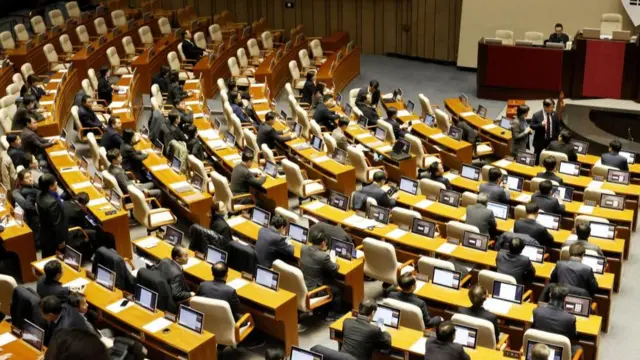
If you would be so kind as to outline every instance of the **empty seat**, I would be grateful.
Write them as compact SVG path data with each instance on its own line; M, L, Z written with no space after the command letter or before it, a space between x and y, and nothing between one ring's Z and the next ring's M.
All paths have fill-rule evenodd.
M64 17L61 10L57 9L52 9L54 10L49 11L48 15L49 15L50 24L53 26L63 26L65 22Z
M66 63L61 60L54 47L52 44L47 44L43 47L43 51L46 57L49 67L49 72L56 72L60 70L66 69L68 67Z
M1 33L0 34L0 44L4 50L11 50L16 48L15 42L12 35L10 31L5 31Z
M513 31L507 30L496 30L495 37L498 39L502 40L502 44L505 45L513 45L514 43L514 35Z
M119 56L115 47L109 47L107 50L107 57L109 61L111 69L111 73L114 75L119 75L130 74L131 70L126 64L122 64Z
M75 19L77 20L81 18L81 12L79 7L76 1L68 1L70 2L66 2L65 7L67 12L67 16L70 18Z
M122 27L126 25L127 25L127 20L125 14L123 10L116 10L111 12L111 16L113 25L115 27Z
M297 196L301 200L317 195L323 194L326 190L322 180L319 179L315 180L305 179L298 165L284 158L281 162L285 173L288 189L291 192Z
M169 36L171 33L171 26L169 20L165 17L161 17L158 21L159 28L161 32L162 36Z
M104 19L105 18L99 17L94 20L94 24L95 30L98 36L100 36L107 35L108 31L108 28Z
M26 42L30 39L29 34L24 24L18 24L14 26L14 31L16 39L16 41L21 42Z
M524 33L524 40L526 41L530 41L535 45L543 45L544 43L545 37L544 39L544 34L540 32L530 31Z
M34 17L30 19L30 20L32 31L36 35L45 33L46 29L46 26L44 21L42 17L40 16L34 16Z
M161 208L157 202L158 208L151 209L142 191L132 184L127 187L133 206L133 217L142 225L148 229L155 229L167 225L174 224L177 219L168 208ZM148 200L153 200L158 201L152 198L151 198Z
M399 275L406 272L413 272L413 259L403 264L397 261L395 248L392 244L368 237L363 240L363 250L365 258L364 272L368 276L380 281L398 286L397 280Z
M600 29L602 35L612 35L613 31L617 31L622 30L622 15L614 13L605 13L601 15L601 20Z
M204 319L203 329L215 335L217 344L235 347L251 333L255 326L255 322L249 312L243 316L237 321L235 321L229 303L226 301L197 296L190 298L190 307L205 314Z

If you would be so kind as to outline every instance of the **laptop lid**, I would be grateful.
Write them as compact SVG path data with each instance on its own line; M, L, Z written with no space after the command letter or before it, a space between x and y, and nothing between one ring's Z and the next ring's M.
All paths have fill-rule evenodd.
M62 142L66 142L67 134L66 129L62 129L61 136L60 134L60 139Z
M546 228L552 230L558 230L558 229L560 222L560 216L555 214L541 212L537 214L536 221L536 222L542 225Z
M114 190L112 189L110 192L109 202L116 210L120 210L121 208L121 198L119 194Z
M377 127L374 135L377 139L381 141L385 141L386 139L386 130L380 127Z
M532 262L541 263L539 264L543 263L545 251L545 247L543 246L531 245L525 245L521 253L521 255L528 257Z
M452 126L449 129L448 136L455 140L459 141L462 139L462 135L463 133L462 129Z
M219 262L224 262L225 264L228 257L228 253L214 246L210 245L207 246L207 251L205 259L206 262L212 265L213 265Z
M461 171L460 175L465 178L475 181L478 181L480 177L481 171L478 167L467 165L463 165Z
M178 318L177 323L182 326L199 334L201 334L203 330L204 318L204 314L190 307L181 304L178 313Z
M435 236L436 223L430 221L418 218L414 218L412 222L411 232L417 234L431 238Z
M306 244L308 241L308 228L302 226L294 223L289 223L288 234L289 237L294 240L302 244Z
M511 130L511 126L510 119L506 117L501 117L499 124L500 127L506 130Z
M417 195L418 189L418 181L402 176L399 183L399 190L408 193L412 195Z
M278 172L277 166L276 163L266 160L264 168L264 173L269 176L273 178L277 178Z
M550 351L550 354L547 360L563 360L563 347L555 346L550 344L546 344ZM538 342L532 341L528 341L526 350L525 355L525 360L532 360L532 351L534 346L538 344Z
M204 178L198 174L194 172L193 171L191 178L191 185L197 190L201 192L203 190L204 184Z
M346 260L350 260L353 258L354 246L352 243L345 241L339 239L331 236L331 246L330 250L337 256Z
M171 169L175 171L177 174L181 173L182 161L176 156L174 156L171 163Z
M615 169L609 169L607 173L607 182L610 182L619 184L628 185L629 183L629 172Z
M501 220L506 220L508 216L509 210L509 206L505 204L494 202L489 201L487 204L487 208L491 210L496 218L503 219Z
M478 105L478 107L476 111L476 114L484 118L486 118L487 112L487 108L482 105Z
M323 151L323 140L319 137L313 134L311 142L311 146L316 150L319 151Z
M600 204L601 207L616 210L624 210L625 206L626 198L622 195L609 194L601 193Z
M412 113L415 107L415 103L413 101L409 100L408 100L406 108L406 110L410 112L411 113Z
M295 123L294 126L293 132L295 133L297 137L301 137L302 127L299 123Z
M359 119L358 120L358 125L363 129L367 129L368 125L369 119L363 115L360 115Z
M22 340L31 346L35 348L40 351L42 350L44 344L44 340L45 330L39 327L33 323L26 319L23 320L22 336Z
M603 274L604 272L604 268L606 263L606 259L604 257L592 255L585 254L582 259L582 263L591 267L593 272L596 274Z
M439 198L438 202L451 206L456 207L458 208L461 195L460 193L454 191L441 189L439 194Z
M75 157L77 147L76 147L75 143L72 142L69 144L68 151L71 157Z
M114 291L115 285L116 276L115 272L107 268L102 265L98 264L95 276L95 281L100 285L111 291Z
M512 284L495 280L493 284L493 288L492 297L498 299L514 303L521 304L524 291L524 286L517 284Z
M367 217L376 221L383 224L388 224L389 220L390 210L386 208L376 205L371 205L369 208L368 212Z
M462 325L454 324L455 332L454 343L461 345L468 348L475 349L477 342L477 334L478 330L474 328Z
M155 292L139 284L136 284L134 301L135 303L148 310L155 312L157 305L157 300L158 296L157 292Z
M590 236L610 240L614 240L617 226L614 224L591 221L589 224L590 226Z
M463 237L462 246L481 251L486 251L488 244L489 240L489 236L484 234L469 231L465 231Z
M435 125L435 117L432 115L428 113L426 113L424 118L423 121L427 126L432 127Z
M257 224L264 227L268 227L270 223L270 218L271 214L267 211L257 207L254 207L252 213L251 217L251 221L252 221Z
M323 360L323 355L318 353L307 350L305 350L295 346L291 346L291 353L290 360Z
M411 143L407 140L402 138L398 138L393 146L392 151L393 153L400 154L409 154L411 146Z
M463 103L461 104L467 105L468 103L468 97L463 93L462 92L459 96L459 100Z
M338 148L335 148L333 154L332 153L332 158L337 162L345 166L347 158L347 154L346 151L343 150Z
M225 137L225 142L227 143L228 147L232 147L231 148L235 147L236 139L236 137L232 134L229 132L228 131Z
M157 139L155 139L154 141L153 139L152 146L153 150L157 153L163 153L164 144Z
M585 141L573 140L571 140L570 143L573 146L574 150L577 154L586 155L588 151L589 145L589 143Z
M395 308L380 304L379 303L373 317L373 321L379 324L383 324L390 327L396 329L399 327L399 323L401 312L401 310Z
M536 157L535 154L530 153L523 151L521 151L517 153L516 158L516 163L525 165L530 166L535 166Z
M432 279L432 283L438 285L457 290L459 289L461 277L461 273L459 272L446 269L438 267L434 267L433 275Z
M587 318L589 317L591 308L591 299L587 297L578 296L574 295L566 295L564 303L564 309L568 312L576 316L579 316Z
M140 133L143 138L148 139L149 135L149 129L145 126L143 125L141 129Z
M66 245L63 256L63 262L70 267L76 271L79 271L82 264L82 254L68 245Z
M503 177L503 181L507 184L509 190L521 192L523 190L524 178L522 177L515 176L511 175L507 175Z
M166 228L164 236L164 240L168 243L174 246L179 245L181 245L182 240L185 234L173 226L170 225L166 227Z
M553 185L551 195L556 198L562 200L566 202L571 202L572 200L574 189L571 187L563 186L559 186Z
M260 285L273 290L276 291L278 290L279 280L279 273L271 270L258 264L256 271L255 282Z
M580 174L580 164L578 163L569 162L562 161L560 164L558 172L562 174L563 174L571 176L579 176Z
M349 198L343 194L333 190L331 190L329 199L328 200L329 205L342 210L345 211L348 209L349 203Z

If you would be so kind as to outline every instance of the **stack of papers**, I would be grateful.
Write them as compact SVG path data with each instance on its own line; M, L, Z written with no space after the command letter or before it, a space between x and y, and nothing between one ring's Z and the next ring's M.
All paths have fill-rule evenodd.
M522 202L529 202L531 198L531 195L527 194L520 194L516 199L517 201Z
M456 174L454 174L450 172L449 172L445 174L444 173L444 177L451 181L452 181L458 177L460 177Z
M197 79L193 79L189 80L186 80L185 83L188 84L195 84L199 83L199 80Z
M176 189L181 187L190 186L190 184L186 181L180 181L182 182L177 182L170 184L170 186L172 189Z
M207 145L215 150L223 148L226 148L227 146L226 142L220 139L215 140L209 141L208 140Z
M410 116L412 115L409 111L405 110L400 110L397 112L397 116L399 117Z
M445 137L446 135L442 133L439 133L435 134L428 136L432 139L439 139Z
M119 108L125 105L125 102L121 101L115 101L111 103L108 107L112 109L115 108Z
M248 281L242 278L237 278L231 281L226 284L227 285L237 290L243 287L249 283Z
M596 189L600 189L603 185L604 183L601 181L592 180L588 185L587 187L590 188Z
M449 254L454 251L457 247L457 245L449 243L443 243L436 251L436 252Z
M391 238L396 240L402 237L407 234L407 233L408 232L398 228L386 234L387 237Z
M125 74L120 77L124 78L133 78L133 74Z
M202 138L207 139L217 139L219 136L218 131L217 131L214 129L205 129L207 130L202 130L198 131L198 133Z
M1 335L0 336L0 346L4 346L16 340L18 340L17 339L14 335L9 332L8 332Z
M182 266L184 270L188 269L191 267L201 263L201 260L198 259L194 257L190 257L185 265Z
M312 161L316 163L319 163L324 162L332 159L328 158L330 157L324 156L318 156L320 157L313 158Z
M254 104L256 104L267 103L267 99L266 98L263 98L259 99L253 99L250 101Z
M126 306L121 306L121 304L125 299L123 298L118 300L112 304L106 307L109 312L116 313L118 313L134 305L135 304L133 301L129 301Z
M77 184L72 184L71 186L74 190L81 189L83 188L92 186L92 183L89 181L84 181L86 182L75 183Z
M231 227L241 224L247 221L247 219L241 216L237 216L227 220L228 225Z
M90 283L90 280L83 278L78 278L64 284L63 286L72 289L78 289L83 287Z
M90 200L88 204L86 205L90 206L94 206L108 203L109 202L105 199L107 198L99 198L91 200Z
M325 206L325 204L319 201L317 201L312 203L304 205L304 207L308 210L314 211L319 209Z
M169 166L166 164L162 164L160 165L156 165L151 167L151 170L152 172L159 171L167 169L169 169Z
M241 155L237 153L235 154L227 155L222 158L227 161L232 161L236 159L241 159Z
M363 133L356 135L356 139L361 139L369 137L373 136L372 135L368 133Z
M502 159L494 163L498 167L506 167L513 163L512 162L508 160Z
M154 247L157 246L160 241L159 239L155 238L151 237L153 238L149 238L136 242L136 245L140 247L145 249L149 249Z
M51 157L64 156L69 154L67 150L61 150L57 151L54 151L49 153L50 158Z
M431 206L434 202L430 200L425 199L415 204L414 207L421 208L421 209L425 209Z
M488 124L481 127L484 128L482 129L488 130L498 127L494 124Z
M594 207L593 206L585 205L581 205L578 211L579 213L584 214L592 214L594 209Z
M460 113L460 117L461 115L462 117L475 115L476 114L472 111L466 111L468 112L464 112Z
M152 333L155 333L167 327L173 323L163 317L161 317L143 326L143 329Z
M490 298L484 301L483 307L488 311L493 312L491 313L503 314L503 315L508 313L513 304L509 302L492 298Z
M191 100L193 101L189 101L185 102L185 105L198 105L200 104L198 100Z
M130 110L126 108L119 108L121 109L116 109L112 111L112 114L117 114L126 113Z

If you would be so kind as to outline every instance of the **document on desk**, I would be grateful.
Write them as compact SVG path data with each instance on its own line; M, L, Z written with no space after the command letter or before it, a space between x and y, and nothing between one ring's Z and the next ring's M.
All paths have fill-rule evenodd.
M15 337L12 333L8 332L1 335L0 336L0 346L4 346L18 339Z
M61 82L62 80L62 78L51 78L50 80L49 78L49 83L54 83Z
M149 249L154 247L157 246L160 241L159 239L152 237L136 242L136 246L146 249Z
M207 145L213 149L216 150L224 148L228 147L227 146L226 142L221 139L217 139L215 140L207 141Z
M325 162L330 160L332 159L325 155L324 155L312 159L312 161L316 163L320 163Z
M415 204L414 207L420 208L422 209L426 209L431 206L434 202L430 200L425 199Z
M411 352L420 354L424 355L425 353L426 344L427 338L425 337L421 337L411 346L410 350Z
M575 234L570 234L567 239L567 241L572 240L577 240L577 235Z
M267 103L267 99L265 98L262 98L258 99L253 99L251 100L252 104L258 104Z
M488 152L492 151L492 148L489 146L485 144L479 144L476 148L476 152L479 154Z
M502 159L494 163L498 167L508 167L513 162L508 160Z
M430 138L435 140L438 139L445 137L446 135L442 133L437 133L429 136Z
M488 130L498 127L494 124L487 124L483 126L482 125L482 129Z
M527 194L521 194L515 199L520 202L524 202L528 203L530 201L531 197L531 195Z
M122 298L115 302L105 308L112 313L118 313L134 305L135 304L133 301L129 301L125 306L121 306L122 302L126 299Z
M50 261L59 261L55 259L44 259L46 260L42 260L34 264L35 267L40 270L43 270L45 265Z
M173 189L177 189L183 187L190 187L190 184L186 181L179 181L181 182L177 182L170 184L170 187Z
M355 136L356 139L361 139L369 137L372 137L372 135L368 133L362 133Z
M421 288L425 286L426 282L425 281L417 280L416 281L416 287L414 291L414 294L418 293L421 289Z
M75 289L80 288L83 286L85 286L90 283L90 280L89 280L85 278L77 278L64 284L62 285L71 289Z
M228 225L233 228L233 227L243 223L247 221L247 219L241 216L236 216L228 220L227 221Z
M194 113L193 116L194 119L202 118L206 115L203 113Z
M241 155L236 153L236 154L227 155L223 157L224 160L231 161L242 158L241 157Z
M249 283L250 282L242 278L237 278L235 279L230 281L225 285L227 285L237 290L243 287Z
M192 267L201 263L201 260L198 259L194 257L190 257L185 265L182 266L184 271Z
M356 259L359 259L364 257L364 252L361 250L356 250Z
M61 168L60 173L64 173L69 172L79 171L79 167L77 166L74 166L70 167Z
M314 211L319 209L327 205L319 201L315 201L315 202L308 204L304 205L304 209L305 208L308 210Z
M119 109L114 109L112 112L112 114L117 114L126 113L130 110L126 108L121 108Z
M594 209L594 206L584 205L584 204L579 207L578 212L582 214L592 214Z
M464 112L460 113L460 117L461 115L462 117L475 115L476 114L472 111L466 111L468 112Z
M108 203L109 202L105 199L107 198L101 197L103 198L99 198L90 200L88 204L86 205L89 206L89 207L99 205Z
M120 108L125 105L125 102L123 101L115 101L110 104L109 105L108 107L112 109L116 108Z
M40 105L53 105L54 103L54 101L52 100L50 101L42 101L41 100Z
M198 105L201 103L197 100L191 100L193 101L189 101L185 102L185 105Z
M204 139L217 139L219 138L219 134L217 130L213 129L205 129L207 130L202 130L198 131L198 134Z
M397 115L399 117L411 116L413 114L407 110L398 110Z
M401 230L403 229L396 228L385 235L388 237L396 240L402 237L407 234L407 231Z
M603 186L604 182L600 181L592 180L587 186L587 188L598 189L599 189Z
M120 77L124 78L133 78L133 74L125 74Z
M440 253L451 254L457 247L457 245L449 243L445 243L436 249L436 252Z
M75 190L76 190L92 186L92 183L89 181L84 181L86 182L75 183L77 184L72 184L71 187Z
M187 80L186 79L185 84L197 84L199 83L199 79L189 79L191 80Z
M368 226L368 220L360 216L356 215L353 215L349 217L345 219L344 218L344 223L350 226L360 228L364 228ZM375 220L373 223L375 224Z
M151 167L151 171L154 172L169 169L169 166L166 164L159 164L161 165L156 165Z
M68 155L69 154L67 150L61 150L57 151L53 151L48 153L50 157L55 157Z
M392 150L393 149L391 145L386 145L376 148L376 151L383 152L388 152Z
M499 314L507 314L511 308L513 304L509 302L492 298L490 298L485 300L483 307L488 311Z
M271 109L269 109L265 110L257 111L256 113L258 116L265 115L270 112L271 112Z
M167 327L173 323L163 317L161 317L143 326L143 329L152 333L155 333Z
M458 177L459 177L459 175L451 173L452 172L447 172L449 173L444 174L444 177L451 181L452 181Z

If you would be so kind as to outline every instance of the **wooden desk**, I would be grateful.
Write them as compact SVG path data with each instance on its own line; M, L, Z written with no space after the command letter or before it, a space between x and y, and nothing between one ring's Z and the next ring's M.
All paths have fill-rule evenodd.
M297 44L293 45L291 49L287 52L282 54L282 57L274 64L273 68L270 68L271 61L275 58L278 49L274 49L271 53L264 58L263 62L259 65L254 74L256 82L265 83L267 82L273 94L279 94L284 87L286 83L290 81L291 77L289 70L289 62L293 60L298 60L298 52L302 49L306 49L308 44L307 39ZM284 44L279 48L284 52L285 45Z
M216 54L213 62L209 62L209 58L204 56L197 62L193 68L193 72L196 77L201 77L203 81L203 86L202 91L206 99L215 98L220 89L218 87L217 80L221 78L226 80L231 77L230 70L227 61L230 57L235 57L238 49L244 47L249 39L247 38L242 38L231 45L228 40L226 47L221 54Z
M339 266L339 273L346 286L344 297L351 305L353 310L357 310L364 297L364 258L356 259L349 261L339 258L335 259ZM249 240L253 245L258 241L258 233L261 228L261 226L241 216L237 216L228 220L234 222L232 229L243 238ZM294 248L294 255L297 260L300 260L301 249L303 245L294 240L291 241Z
M205 331L200 335L175 323L168 326L169 332L158 331L154 333L144 328L145 325L157 319L164 317L164 312L159 310L152 312L137 305L133 305L118 312L110 311L109 306L125 299L121 290L110 291L98 284L86 278L86 274L84 270L77 272L63 263L63 275L60 282L64 284L79 278L85 278L88 282L84 291L88 303L97 309L99 317L111 326L132 336L150 348L160 353L165 357L176 359L203 360L216 358L217 354L215 335ZM54 256L39 262L32 263L33 270L39 274L43 273L43 266L48 261L57 260Z
M255 319L257 327L268 334L284 341L286 350L289 354L292 346L298 346L298 321L296 295L285 290L274 291L251 282L237 289L237 293L241 299L244 307ZM157 245L151 248L144 248L136 244L149 238L142 238L134 241L134 245L138 253L156 260L170 257L172 246L160 239ZM213 277L211 271L211 265L204 261L200 262L186 269L185 273L191 281L197 284L203 281L211 281ZM241 273L229 268L227 281L230 282L241 277ZM195 256L193 252L189 250L190 257Z
M180 38L175 36L173 32L167 37L156 40L152 47L144 50L131 64L132 69L136 69L136 74L141 77L139 81L144 91L150 91L152 76L160 70L161 66L167 63L167 56L170 51L177 51L177 46L180 42Z
M44 353L37 350L33 347L25 342L21 338L17 338L17 339L9 343L2 346L2 350L0 353L0 355L12 354L12 359L29 360L37 360ZM11 333L11 324L5 320L0 323L0 335L3 335L7 333Z
M345 47L346 47L349 42L349 33L345 32L335 32L330 35L322 37L320 40L322 47L323 51L329 51L336 52Z
M348 84L360 74L361 58L361 49L356 47L346 55L346 46L330 55L317 71L316 77L318 81L326 84L328 88L332 88L335 94L342 92ZM344 56L339 63L336 63L337 55L340 50ZM332 72L330 71L332 66L334 67Z
M0 216L9 215L9 220L5 227L4 231L0 233L0 237L7 252L13 252L17 254L20 264L20 270L22 278L22 282L26 283L31 282L36 280L30 269L30 262L35 261L37 257L36 252L34 234L25 222L21 225L16 223L13 217L13 207L7 202L1 207Z
M444 165L449 168L456 169L461 169L463 164L470 164L472 161L473 148L471 144L465 141L458 141L442 133L440 129L430 127L423 123L415 123L411 129L411 133L421 139L427 145L427 149L431 152L438 152Z
M0 68L0 97L4 97L6 94L6 87L12 83L13 82L12 78L15 73L14 68L10 66L8 66Z

